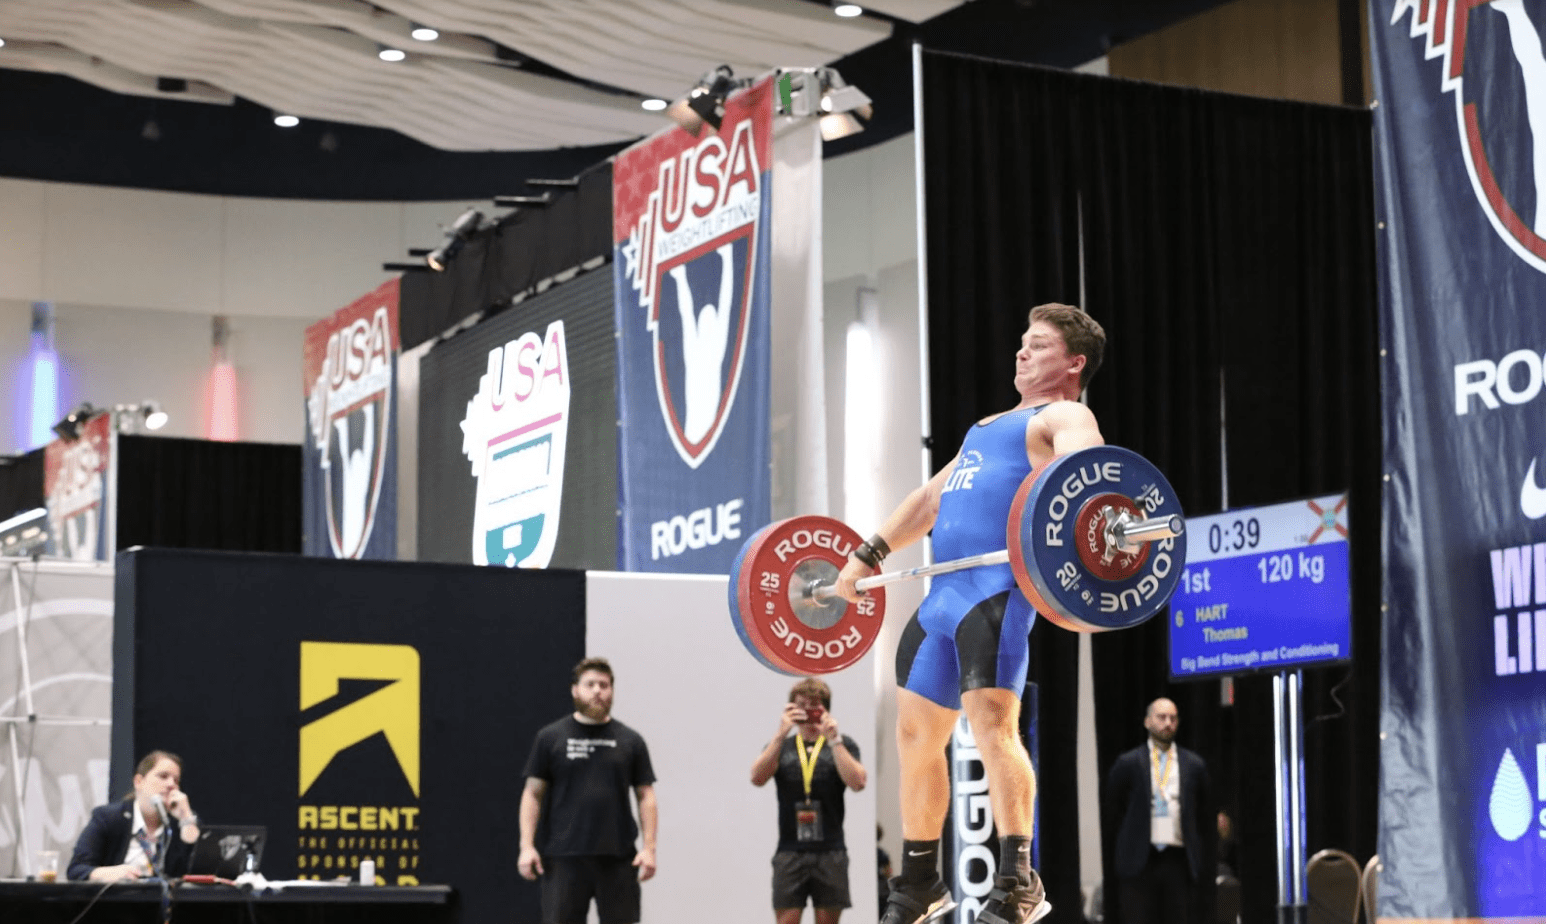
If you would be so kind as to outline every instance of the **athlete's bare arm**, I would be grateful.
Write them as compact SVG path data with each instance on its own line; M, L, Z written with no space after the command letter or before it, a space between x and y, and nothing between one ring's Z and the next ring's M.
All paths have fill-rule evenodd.
M937 517L944 485L959 460L958 455L932 477L928 482L911 492L886 519L877 532L894 552L923 538L932 528ZM874 569L850 557L836 581L836 593L851 602L857 601L861 595L854 587L855 582L873 573Z
M1057 401L1031 418L1027 425L1026 440L1027 454L1033 469L1041 467L1055 458L1082 449L1105 444L1094 414L1086 406L1074 401Z

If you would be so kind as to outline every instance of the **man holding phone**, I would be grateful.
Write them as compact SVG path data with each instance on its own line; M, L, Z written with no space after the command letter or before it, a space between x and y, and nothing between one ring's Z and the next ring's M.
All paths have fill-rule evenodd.
M843 909L851 906L848 877L848 859L843 831L845 790L863 790L867 777L856 741L841 734L831 708L831 689L821 680L807 678L794 685L781 714L778 731L752 765L751 780L756 787L775 779L778 803L779 843L773 859L772 896L776 924L798 924L808 899L814 909L816 924L837 924Z

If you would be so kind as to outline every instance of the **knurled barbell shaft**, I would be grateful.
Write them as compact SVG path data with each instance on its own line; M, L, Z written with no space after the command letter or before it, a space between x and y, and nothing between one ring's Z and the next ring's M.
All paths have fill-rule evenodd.
M892 583L978 567L1009 563L1010 551L1005 549L989 553L921 566L894 572L884 572L861 579L854 584L857 591L862 591ZM1179 515L1133 521L1121 526L1119 535L1124 541L1136 543L1156 541L1180 536L1184 531L1184 521ZM812 583L805 589L804 596L823 603L836 596L835 584Z

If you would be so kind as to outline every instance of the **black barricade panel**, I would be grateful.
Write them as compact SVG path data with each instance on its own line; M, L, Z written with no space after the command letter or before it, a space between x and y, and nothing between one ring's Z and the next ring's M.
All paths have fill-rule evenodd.
M270 879L357 877L359 861L371 858L384 884L449 884L456 888L464 922L537 920L537 889L515 875L521 771L537 728L569 710L570 668L585 654L585 573L321 559L286 556L138 549L119 554L116 590L112 790L127 789L135 759L155 747L184 757L183 783L199 816L211 823L264 824L269 830L261 871Z
M617 370L612 272L592 271L491 318L427 352L420 364L418 511L418 557L426 561L611 570L617 565Z

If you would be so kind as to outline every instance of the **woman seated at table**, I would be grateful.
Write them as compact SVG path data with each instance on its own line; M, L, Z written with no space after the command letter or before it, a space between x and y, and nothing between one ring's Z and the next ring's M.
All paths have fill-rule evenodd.
M67 872L68 879L104 882L155 877L172 878L185 874L198 833L197 817L192 811L187 794L180 789L182 762L178 755L156 749L144 757L135 768L132 793L122 801L94 808L89 822L77 841Z

